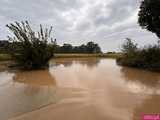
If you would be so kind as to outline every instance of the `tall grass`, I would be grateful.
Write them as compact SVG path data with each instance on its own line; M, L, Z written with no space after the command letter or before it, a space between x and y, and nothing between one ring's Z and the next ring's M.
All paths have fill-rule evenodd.
M0 61L5 61L12 60L12 59L11 55L7 54L0 54Z

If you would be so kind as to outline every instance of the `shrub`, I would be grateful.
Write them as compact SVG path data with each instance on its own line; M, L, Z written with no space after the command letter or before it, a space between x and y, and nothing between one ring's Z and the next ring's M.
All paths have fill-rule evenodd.
M126 40L124 44L122 46L122 52L126 54L127 56L131 56L136 53L137 49L137 44L134 44L130 38L126 38Z
M47 66L48 66L48 62L49 60L53 55L53 48L51 35L52 29L52 27L51 26L50 29L45 28L47 29L44 30L41 24L40 27L40 31L36 33L34 32L27 21L19 23L17 22L16 22L13 24L6 25L9 29L14 35L14 37L9 37L8 35L9 40L13 41L12 42L12 46L11 47L12 51L10 52L15 61L22 67L26 69L32 69L43 68Z
M124 55L120 58L117 59L117 63L121 65L127 66L140 68L152 70L159 71L160 69L160 47L159 45L155 45L151 46L151 45L147 47L145 47L142 49L137 49L133 52L128 51L124 52ZM128 47L129 49L129 45L128 43ZM126 46L126 43L125 44Z

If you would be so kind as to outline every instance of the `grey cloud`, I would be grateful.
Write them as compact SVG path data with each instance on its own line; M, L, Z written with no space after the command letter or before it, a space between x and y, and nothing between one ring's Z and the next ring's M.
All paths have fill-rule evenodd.
M125 20L125 19L131 15L132 15L132 12L138 8L138 4L136 0L117 0L119 1L112 0L114 1L109 4L105 4L107 5L103 4L105 3L99 4L93 7L89 14L89 17L94 21L95 25L99 26L99 25L103 24L101 25L111 25L117 22ZM105 13L105 15L102 14Z
M135 13L138 9L140 4L139 0L80 0L0 0L0 39L6 39L8 32L4 25L16 21L29 20L36 30L40 23L46 26L52 25L55 29L54 35L57 39L59 43L67 42L75 44L75 45L84 43L90 40L92 40L99 43L104 51L119 50L119 47L122 43L125 37L131 37L135 40L142 45L143 44L154 43L157 39L155 35L144 30L141 30L137 23L137 17Z

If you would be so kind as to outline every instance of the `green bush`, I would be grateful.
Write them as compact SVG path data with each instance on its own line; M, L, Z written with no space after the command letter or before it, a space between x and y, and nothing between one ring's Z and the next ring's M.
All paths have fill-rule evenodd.
M142 49L135 49L135 50L131 52L129 51L123 52L124 55L121 57L117 59L117 63L121 65L127 66L140 68L152 70L159 71L160 69L160 46L158 45L155 45L151 46L145 47ZM128 43L128 48L131 47L131 45L130 47ZM126 43L125 44L126 46Z
M123 57L117 59L117 63L123 65L134 67L142 68L152 70L160 71L160 44L155 45L146 47L142 49L137 49L136 45L134 43L133 44L129 38L128 41L122 46L123 48L123 53L124 53ZM142 0L141 2L140 9L138 15L138 22L141 27L156 34L159 39L160 37L160 1L158 0Z
M14 37L8 37L12 42L11 51L10 53L16 62L22 67L26 69L34 69L43 68L47 66L48 66L48 62L49 60L53 55L53 49L52 38L50 38L51 33L52 31L52 27L49 28L51 29L47 29L47 27L44 31L42 25L40 25L40 31L36 33L34 32L27 21L26 22L22 22L20 23L16 22L13 24L11 24L7 25L7 26L12 33L13 31ZM50 43L48 42L51 41Z

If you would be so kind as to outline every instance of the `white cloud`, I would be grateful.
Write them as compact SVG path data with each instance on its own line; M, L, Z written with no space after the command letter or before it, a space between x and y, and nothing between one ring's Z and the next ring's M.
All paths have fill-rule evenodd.
M99 43L104 51L118 50L120 45L125 37L131 37L136 40L137 43L143 44L154 43L156 38L154 34L147 32L139 27L137 23L137 16L139 5L140 4L139 0L37 0L0 0L0 39L5 39L8 33L5 25L11 22L17 21L28 20L31 22L35 29L37 29L39 24L41 23L47 26L52 25L55 29L55 34L54 34L60 44L66 42L76 44L81 44L90 40L92 40Z

